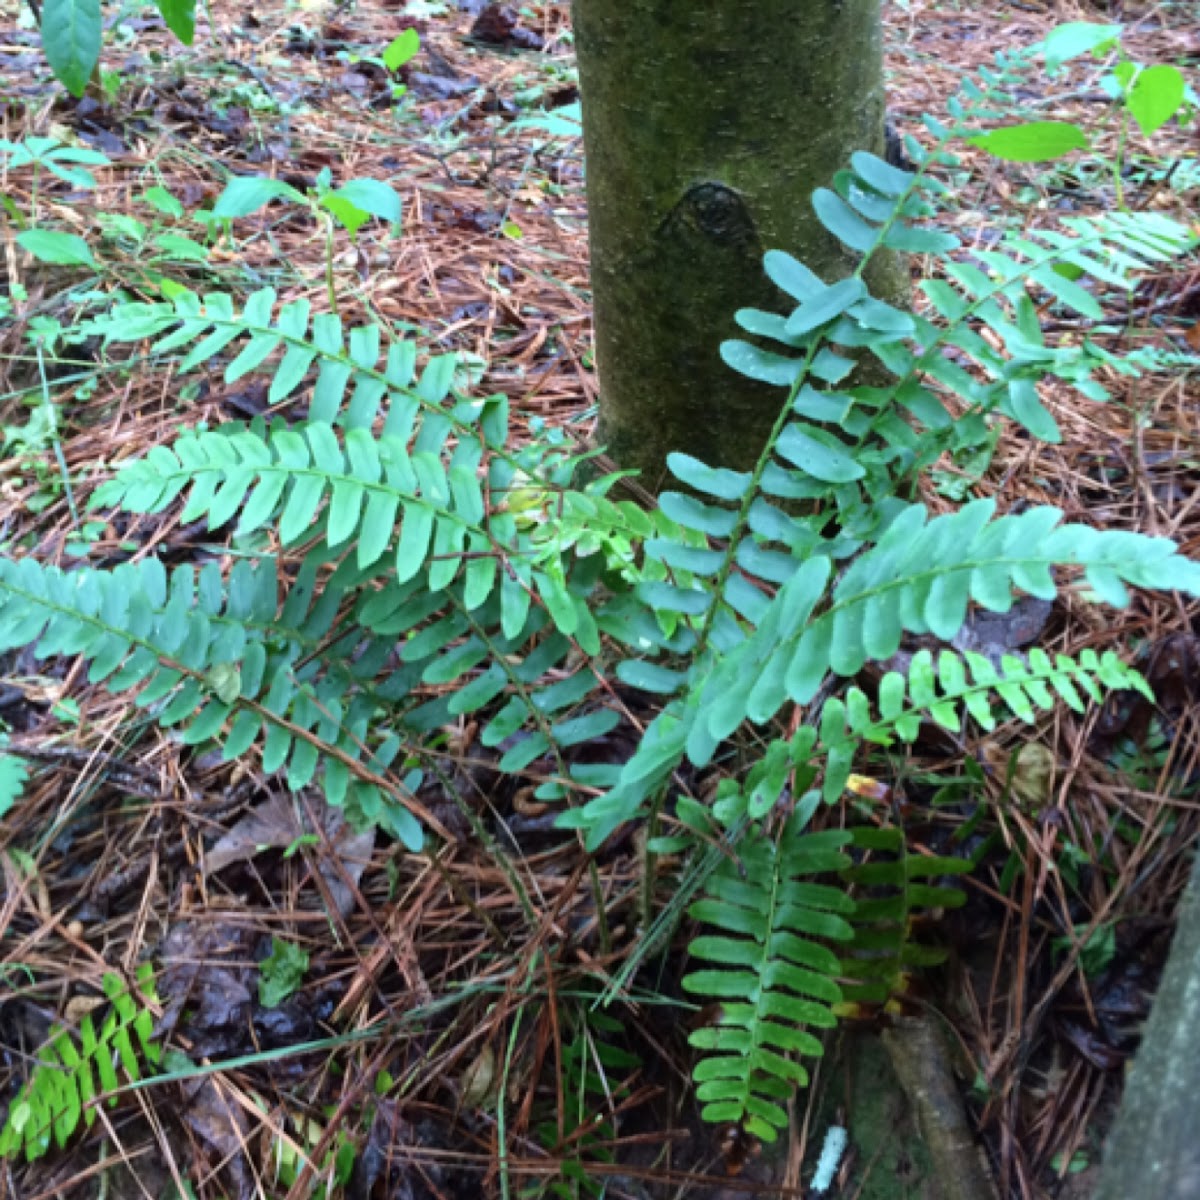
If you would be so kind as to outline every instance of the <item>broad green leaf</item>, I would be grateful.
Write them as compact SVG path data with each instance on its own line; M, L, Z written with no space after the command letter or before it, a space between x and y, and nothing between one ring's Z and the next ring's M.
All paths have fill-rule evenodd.
M169 233L158 233L153 238L154 245L162 252L163 259L175 261L204 263L208 261L210 251L208 247L181 235Z
M102 29L100 0L45 0L42 10L41 27L42 42L46 57L55 75L74 96L82 97L100 56Z
M60 265L85 266L98 270L99 266L86 242L79 236L59 231L32 229L17 234L16 239L19 245L40 261Z
M1176 67L1168 64L1157 64L1140 71L1126 101L1126 106L1145 135L1152 134L1173 117L1183 107L1186 87L1183 75Z
M330 213L348 232L353 239L360 227L370 219L370 214L341 195L332 192L320 197L320 206Z
M196 0L153 0L168 27L185 45L193 45L195 28L195 8Z
M364 212L392 223L397 223L401 220L402 210L400 195L388 184L379 180L365 178L350 180L331 194L342 198Z
M1021 162L1038 162L1058 159L1076 150L1088 150L1089 144L1087 137L1077 125L1068 122L1042 121L1000 128L966 139L969 143L1004 161Z
M159 212L177 219L183 217L185 210L180 200L164 187L156 185L147 189L142 198Z
M284 199L299 203L304 203L304 194L281 180L255 176L251 177L241 177L232 178L213 207L214 215L225 218L239 218L252 214L275 199Z
M404 31L390 42L381 55L382 61L389 71L394 72L411 60L420 50L420 39L416 29L411 27Z

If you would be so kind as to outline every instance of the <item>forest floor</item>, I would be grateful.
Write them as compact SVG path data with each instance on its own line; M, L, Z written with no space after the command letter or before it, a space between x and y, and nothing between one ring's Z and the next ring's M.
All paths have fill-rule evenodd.
M132 1090L64 1150L0 1164L0 1197L366 1197L806 1195L820 1127L802 1092L789 1145L742 1170L693 1110L677 956L666 958L606 1035L570 1033L564 1007L621 966L639 873L632 840L597 861L613 949L597 951L586 858L522 795L499 797L482 818L509 850L504 863L466 834L416 856L381 834L353 832L316 792L293 795L253 765L186 748L127 701L88 685L86 670L9 655L0 685L0 720L31 778L0 826L0 1115L56 1025L75 1029L103 1002L102 979L154 963L156 1026L169 1049L166 1078ZM285 299L326 295L326 239L312 221L280 208L240 222L197 257L171 237L206 243L195 211L211 207L230 173L273 175L308 190L320 176L387 179L404 198L403 236L373 224L335 246L332 268L345 310L464 356L481 389L509 394L519 427L588 433L595 411L582 150L570 107L578 101L566 3L475 13L467 3L300 0L251 8L218 3L190 49L173 42L147 7L110 35L103 62L119 86L110 102L68 100L49 77L26 13L0 3L0 139L49 137L102 152L94 190L34 176L0 156L0 425L0 516L7 549L64 564L135 548L178 556L205 536L164 516L121 526L78 512L114 462L169 441L181 426L251 419L269 408L265 386L203 371L182 375L140 358L98 362L69 332L117 289L142 297L157 273L238 296L269 284ZM924 738L908 759L864 765L893 799L936 824L939 805L979 813L975 833L991 847L941 934L953 952L922 993L950 1024L970 1116L1004 1199L1086 1195L1165 953L1198 828L1200 637L1196 609L1168 596L1138 595L1126 610L1034 605L978 638L1067 652L1116 648L1139 664L1159 697L1005 726L984 738ZM1200 381L1192 372L1111 379L1111 403L1052 395L1062 445L1007 438L978 473L947 465L925 499L936 509L960 493L1061 507L1069 519L1169 536L1200 557ZM1189 4L1123 5L1120 19L1073 4L936 5L914 0L887 7L891 111L901 131L914 133L997 48L1033 43L1064 19L1124 20L1127 50L1140 61L1200 64L1200 37ZM1112 207L1112 183L1094 156L1056 167L983 165L964 186L956 230L969 245L1049 213L1080 214ZM1104 344L1181 349L1200 312L1200 267L1191 261L1144 280ZM1157 135L1155 160L1135 148L1129 202L1194 220L1200 184L1194 129ZM37 263L16 244L17 214L36 212L40 225L82 235L95 252L92 266ZM861 1190L884 1160L853 1148L829 1196L932 1194L889 1157L890 1189ZM1097 91L1038 79L1026 99L1045 117L1095 123ZM422 38L401 98L377 55L407 27ZM831 1072L820 1083L826 1106L852 1112L854 1077ZM605 1080L582 1098L587 1115L617 1110L601 1139L579 1110L581 1078ZM530 922L511 882L515 870L541 907ZM542 955L537 978L511 965Z

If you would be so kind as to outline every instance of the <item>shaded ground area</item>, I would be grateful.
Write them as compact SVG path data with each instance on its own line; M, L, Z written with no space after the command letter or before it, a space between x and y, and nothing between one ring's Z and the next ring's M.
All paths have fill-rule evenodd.
M617 837L592 865L529 790L503 785L469 723L446 731L445 751L471 811L429 786L421 798L449 835L428 854L413 855L382 834L356 834L315 790L290 795L280 780L178 744L135 706L88 686L85 672L13 654L4 662L0 715L32 778L0 828L0 1108L12 1098L53 1027L77 1028L103 1004L102 978L155 965L151 1010L170 1079L127 1091L64 1152L0 1166L0 1196L433 1197L564 1194L644 1196L803 1194L825 1123L848 1115L855 1141L831 1196L933 1196L902 1107L889 1098L872 1030L845 1033L798 1104L792 1142L760 1157L701 1126L691 1103L681 956L669 952L640 971L626 1003L597 1019L591 1005L632 946L641 878L636 841ZM153 550L169 560L208 553L206 529L163 517L74 519L113 463L169 439L180 426L248 419L268 410L265 386L224 384L218 373L168 374L137 356L112 362L71 332L103 297L147 295L162 274L199 291L273 289L322 305L332 276L342 311L458 351L483 390L506 391L526 428L589 433L594 409L582 167L567 5L485 10L475 2L217 7L190 51L171 42L148 12L127 19L104 53L119 85L110 103L66 101L48 79L34 33L8 0L0 10L1 137L55 137L103 152L94 189L5 166L0 188L16 210L89 240L100 270L36 263L16 245L13 211L1 230L0 381L8 456L0 469L0 509L7 549L66 564ZM920 993L953 1030L954 1064L1003 1197L1084 1196L1167 948L1197 829L1195 704L1200 641L1194 608L1140 595L1126 610L1031 603L968 628L971 649L1119 649L1141 666L1159 696L976 736L930 733L911 758L863 764L924 844L980 854L968 905L942 923L951 958ZM934 509L965 493L1060 507L1072 519L1169 536L1200 556L1200 419L1193 373L1108 379L1114 402L1095 406L1065 395L1056 407L1063 445L1004 440L989 465L947 465L927 499ZM887 12L895 122L912 133L997 46L1031 43L1075 12L1035 3L943 12L916 1ZM230 172L273 174L304 191L327 169L335 179L388 179L405 201L402 237L373 224L332 244L306 211L277 207L226 232L202 222ZM985 247L1003 226L1111 206L1110 180L1087 161L1055 170L986 166L964 186L956 233ZM1112 349L1195 350L1200 271L1194 262L1147 280L1110 319ZM1187 216L1200 198L1200 167L1185 133L1162 131L1162 163L1135 158L1127 184L1132 205ZM1129 50L1144 61L1200 62L1200 38L1186 6L1126 7ZM1090 123L1100 98L1066 79L1026 98L1046 114ZM397 77L377 61L382 47L408 27L421 33L422 52Z

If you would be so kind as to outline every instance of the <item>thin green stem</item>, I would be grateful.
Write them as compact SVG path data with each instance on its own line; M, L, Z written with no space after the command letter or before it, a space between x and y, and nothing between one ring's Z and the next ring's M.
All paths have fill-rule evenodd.
M41 408L48 427L52 447L62 480L72 519L73 528L79 529L80 519L74 495L69 472L58 433L57 412L50 394L42 343L39 338L35 343L36 352L38 361L42 398Z
M1119 123L1116 148L1113 160L1113 174L1116 204L1123 213L1129 211L1125 198L1123 179L1123 171L1126 147L1131 119L1128 107L1123 107Z

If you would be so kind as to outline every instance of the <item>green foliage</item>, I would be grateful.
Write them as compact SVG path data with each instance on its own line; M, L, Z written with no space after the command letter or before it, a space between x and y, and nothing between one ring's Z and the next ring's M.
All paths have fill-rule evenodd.
M861 826L852 830L851 845L861 859L841 873L843 881L851 886L854 897L852 916L853 939L841 958L844 972L842 1011L858 1015L893 1006L908 990L908 978L917 970L939 964L946 956L941 948L923 943L917 937L918 925L939 910L959 907L966 902L964 891L941 880L968 872L971 865L966 859L911 853L904 830L894 827Z
M33 1074L9 1106L7 1119L0 1133L0 1159L12 1159L23 1153L28 1162L44 1156L53 1145L63 1148L82 1122L88 1129L96 1122L96 1105L105 1099L113 1107L122 1074L130 1083L142 1079L146 1066L157 1066L161 1051L153 1040L153 1016L117 974L105 974L102 984L110 1009L98 1028L90 1012L79 1021L78 1035L66 1026L55 1030L41 1052ZM137 989L146 1001L154 1002L152 967L146 963L137 970Z
M96 189L97 179L86 167L110 165L110 160L101 152L84 147L67 145L55 138L30 136L17 143L0 139L0 154L4 154L9 168L14 169L30 166L35 170L44 169L76 188Z
M258 176L236 177L229 182L214 206L214 215L223 218L238 218L250 215L277 199L300 205L311 205L328 212L353 235L371 215L398 226L401 218L401 198L389 184L369 178L353 179L336 189L331 186L330 172L326 168L318 178L317 185L309 196L281 180Z
M10 812L23 793L28 777L28 766L23 758L9 753L0 753L0 820Z
M1193 120L1200 100L1179 69L1171 64L1142 65L1128 57L1121 42L1122 26L1072 22L1053 29L1035 49L1041 51L1048 74L1056 75L1066 63L1089 54L1099 57L1115 54L1116 60L1099 81L1101 88L1111 97L1119 114L1117 149L1111 164L1117 206L1125 210L1123 177L1127 140L1133 124L1146 136L1150 136L1175 117L1182 126ZM969 142L998 158L1018 162L1050 161L1091 146L1087 135L1079 125L1070 122L1035 121L993 129L969 138Z
M260 976L258 990L260 1004L266 1008L274 1008L299 990L309 966L309 954L300 947L278 938L273 938L271 953L260 963Z
M876 716L866 695L856 687L848 688L844 700L833 696L823 708L818 739L825 755L824 797L831 802L842 795L857 749L864 743L888 746L894 741L915 742L924 717L956 734L962 730L964 713L989 732L996 727L996 706L1024 722L1033 723L1039 711L1052 710L1060 700L1079 713L1086 709L1084 697L1098 703L1109 690L1137 690L1150 697L1149 689L1141 676L1110 651L1101 656L1087 648L1076 661L1060 654L1052 661L1046 653L1034 647L1025 660L1005 655L998 670L985 656L969 652L961 656L942 650L935 663L931 652L923 649L913 656L907 675L889 671L879 683Z
M568 1013L559 1069L564 1112L539 1123L537 1130L539 1144L550 1154L561 1157L560 1178L527 1190L526 1195L552 1195L567 1200L604 1196L606 1182L587 1173L588 1163L613 1164L616 1158L609 1146L617 1137L616 1110L630 1092L623 1079L642 1065L638 1057L618 1044L625 1029L619 1021L588 1003L574 1003L564 1011Z
M1038 384L1054 377L1096 402L1107 397L1096 370L1139 371L1087 339L1055 342L1041 314L1103 321L1105 295L1193 248L1194 236L1161 216L1114 213L1026 231L970 252L931 221L951 202L936 170L955 161L948 146L974 134L1018 69L1008 61L952 108L953 126L927 121L934 148L909 145L913 173L861 152L813 202L820 220L857 265L847 278L825 281L781 250L763 260L788 308L736 314L745 335L721 348L729 367L780 389L780 418L754 469L741 473L673 454L668 465L681 485L649 512L615 496L616 476L579 481L581 459L558 433L512 440L504 396L473 397L458 360L341 320L332 287L329 312L261 290L241 304L222 292L199 296L170 284L159 303L120 303L82 328L109 348L132 342L184 373L217 365L227 383L259 377L276 412L269 420L194 429L120 466L90 503L228 530L229 559L168 567L151 555L110 568L65 570L28 558L0 561L0 647L84 658L90 682L130 693L188 745L218 743L229 760L258 750L264 772L283 771L292 790L317 784L358 823L376 823L418 852L431 822L417 795L426 778L448 789L440 744L445 726L469 718L502 774L533 781L537 800L563 802L561 822L595 851L621 824L658 812L692 767L727 771L712 810L685 796L675 805L683 840L651 847L688 849L703 896L690 911L713 930L694 941L689 990L722 1002L720 1021L693 1039L707 1054L696 1070L707 1115L770 1139L783 1123L784 1101L807 1074L790 1054L814 1054L841 1005L885 1004L931 954L914 934L922 916L962 895L935 882L961 864L912 854L898 830L810 831L822 802L837 802L863 748L913 742L925 720L956 730L967 715L987 729L1003 714L1029 722L1060 699L1073 709L1142 680L1113 655L1004 657L917 652L906 669L886 669L874 698L852 683L868 663L891 663L908 635L953 641L974 607L1003 614L1021 593L1052 600L1068 584L1099 603L1127 605L1130 586L1200 593L1200 570L1169 540L1069 523L1051 506L1005 515L983 499L936 517L911 499L914 481L944 455L977 457L1005 423L1044 443L1061 437ZM924 254L934 269L919 313L870 296L864 269L878 251ZM236 180L218 205L217 219L237 217L289 192L273 181ZM383 192L346 185L339 197L363 212L395 218ZM637 748L621 762L591 746L618 730ZM873 358L887 384L855 384L856 363Z
M59 231L31 229L17 235L17 242L35 258L43 262L60 265L81 266L97 269L98 265L87 242L79 236Z
M41 13L40 26L44 52L55 75L73 96L82 96L97 69L101 51L103 26L100 0L45 0ZM195 29L195 0L153 0L169 29L186 45L193 44Z
M847 868L851 860L840 850L851 838L845 831L804 832L814 806L811 802L797 811L776 838L754 825L738 843L735 859L724 859L706 882L706 895L690 907L690 916L717 931L692 939L690 954L711 966L684 976L685 990L721 1002L718 1021L691 1034L691 1044L710 1053L696 1066L697 1093L706 1121L736 1123L763 1140L773 1141L788 1121L785 1104L795 1087L807 1084L808 1071L790 1055L820 1056L822 1045L810 1031L835 1027L834 1008L843 998L836 980L842 965L826 943L850 940L854 933L846 918L856 907L842 888L812 880Z

